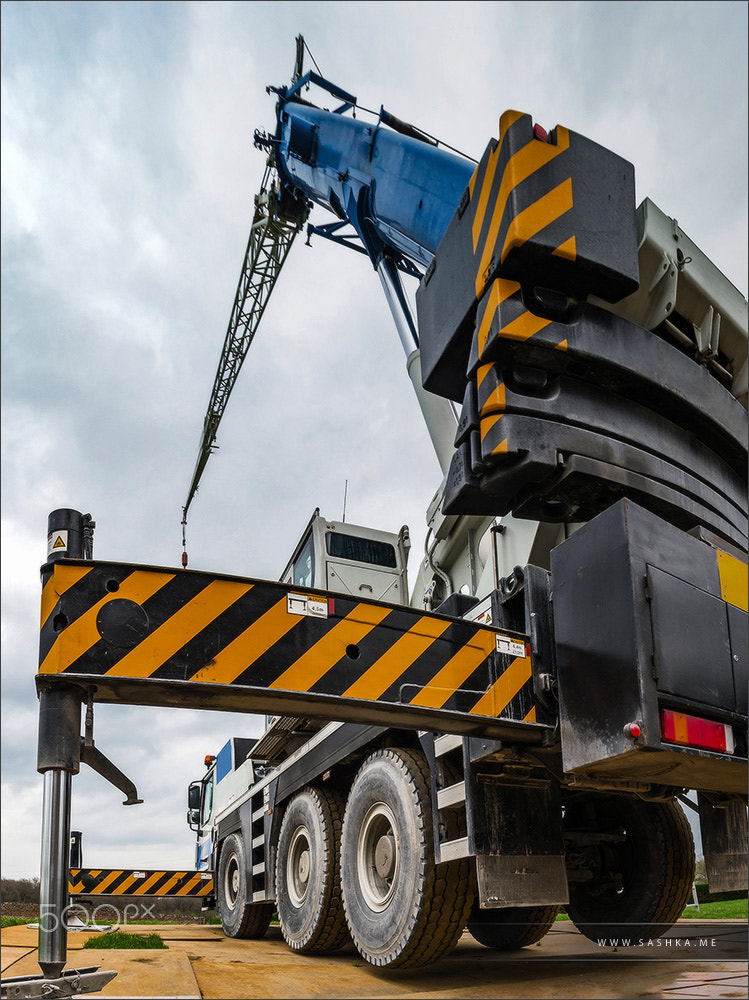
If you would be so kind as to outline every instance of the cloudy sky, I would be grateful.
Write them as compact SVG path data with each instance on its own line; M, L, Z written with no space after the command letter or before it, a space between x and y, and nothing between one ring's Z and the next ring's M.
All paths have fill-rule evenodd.
M499 115L508 107L528 113L547 129L564 124L626 157L635 164L638 201L649 195L747 295L747 5L743 2L256 3L2 2L2 9L2 873L10 878L38 875L42 779L36 772L36 674L40 567L46 556L47 513L62 506L92 513L97 525L93 552L98 559L177 567L181 556L181 515L240 270L265 159L251 144L255 128L274 129L274 103L264 87L289 83L297 34L303 34L321 72L373 109L385 108L477 159L497 132ZM411 525L413 579L424 534L424 512L441 476L405 372L405 360L376 275L363 257L319 241L310 249L299 239L284 269L219 431L220 450L210 461L189 516L190 568L277 579L314 508L339 519L347 483L346 520L391 530ZM135 781L146 804L122 810L122 795L86 768L74 781L73 828L83 832L86 866L191 867L192 837L185 823L185 788L230 735L260 735L258 717L99 706L95 726L96 745Z

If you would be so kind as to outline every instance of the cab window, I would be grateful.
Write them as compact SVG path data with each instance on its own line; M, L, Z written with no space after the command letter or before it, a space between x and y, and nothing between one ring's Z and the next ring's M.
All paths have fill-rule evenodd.
M328 554L337 558L341 558L389 568L396 568L397 564L395 548L391 544L378 540L365 538L329 531L326 535L326 543Z
M313 538L311 532L294 564L292 581L295 586L306 587L312 587L314 576L314 561Z

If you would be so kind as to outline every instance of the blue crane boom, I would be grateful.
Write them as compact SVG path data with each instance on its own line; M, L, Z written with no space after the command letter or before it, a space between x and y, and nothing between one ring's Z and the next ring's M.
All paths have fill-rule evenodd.
M367 254L378 272L407 356L419 345L417 329L400 278L400 271L418 278L433 257L475 168L475 162L438 144L437 140L381 108L377 121L371 125L348 114L357 110L357 98L312 71L302 75L303 40L297 38L297 58L291 86L266 88L277 95L275 136L256 130L255 145L269 154L261 190L255 201L255 216L211 396L204 421L197 461L183 510L183 549L188 509L198 489L201 476L216 445L217 430L240 369L286 257L313 204L332 212L333 222L308 227L308 231ZM342 103L332 111L314 106L300 96L313 85Z
M345 115L357 99L349 94L346 102L333 112L299 102L296 86L287 92L281 87L277 106L278 128L273 142L280 182L352 224L376 267L383 254L400 255L426 267L430 262L476 166L472 161L436 145L431 139L382 110L375 125ZM309 73L299 83L307 80L335 94L337 89L315 74ZM393 126L411 131L394 131Z

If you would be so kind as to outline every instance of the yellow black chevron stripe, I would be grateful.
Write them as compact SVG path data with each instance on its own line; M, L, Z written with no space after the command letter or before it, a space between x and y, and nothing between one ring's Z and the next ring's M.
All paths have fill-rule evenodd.
M498 277L492 284L481 302L477 311L473 367L503 358L503 344L543 343L545 347L563 351L567 349L567 335L569 327L534 314L524 306L519 283Z
M745 612L749 611L749 575L747 562L727 552L716 549L719 576L723 600Z
M498 650L496 629L411 608L357 600L345 595L312 594L278 583L110 563L62 562L47 567L43 592L38 682L67 681L97 689L97 699L152 704L181 704L189 702L191 688L207 699L220 689L241 700L243 691L306 695L310 708L316 695L343 705L369 703L451 713L462 718L483 716L524 721L534 702L530 655L516 659ZM523 697L513 707L519 676L523 675Z
M473 207L472 233L476 270L475 289L477 298L481 297L490 274L504 262L511 250L522 245L558 220L573 208L572 180L569 174L570 167L555 170L548 178L538 178L540 183L529 185L523 184L558 158L564 159L570 144L569 131L561 126L556 129L556 143L541 141L534 136L531 116L510 109L501 116L499 142L488 150L475 172L469 187ZM575 234L569 229L564 238L559 240L551 252L574 262L576 255Z
M122 869L70 869L68 875L68 891L71 896L89 895L110 896L177 897L205 897L213 894L214 882L212 873L203 871Z

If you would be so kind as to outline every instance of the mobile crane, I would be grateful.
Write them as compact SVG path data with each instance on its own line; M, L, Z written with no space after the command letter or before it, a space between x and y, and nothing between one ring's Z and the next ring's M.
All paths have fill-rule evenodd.
M746 712L739 667L716 698L696 681L707 647L685 668L686 645L670 632L703 581L670 575L689 546L696 561L711 548L734 560L746 544L745 461L746 303L678 227L648 200L635 212L631 165L565 128L550 137L527 116L508 111L478 167L439 148L432 139L381 110L376 127L344 116L356 99L300 67L291 88L278 88L276 135L256 135L289 202L325 205L340 221L307 230L333 238L347 224L382 280L445 478L427 513L431 538L409 604L450 616L500 624L519 664L526 662L522 633L530 636L534 668L507 678L496 715L548 727L540 738L484 739L276 715L257 744L230 740L190 789L189 817L198 837L196 865L214 869L218 908L227 934L253 936L264 932L274 904L288 945L307 952L334 949L351 934L360 953L375 966L400 967L431 962L451 949L465 925L488 947L512 948L541 939L563 903L582 932L594 937L625 924L638 933L672 924L687 902L694 874L691 834L677 801L687 787L697 787L712 885L733 883L741 839L725 854L727 828L742 829L741 781L727 778L745 752L743 726L717 720ZM301 588L406 603L407 528L398 537L324 519L316 510L281 579ZM379 660L346 693L385 689L393 679ZM299 99L313 82L344 103L331 113ZM731 663L744 659L735 598L728 599ZM418 269L417 324L399 278ZM436 895L412 872L417 865L432 865ZM655 638L650 667L641 665L650 619ZM667 537L669 554L652 555L653 539ZM724 777L697 776L709 758ZM608 698L614 687L624 701L614 712ZM660 748L653 756L638 752L653 740ZM392 677L408 677L405 658ZM641 594L630 593L640 573Z
M95 562L71 541L81 529L74 512L55 512L44 580L39 686L45 725L40 728L39 770L45 775L45 841L59 863L70 774L94 757L78 748L81 702L111 701L247 711L269 715L261 740L232 739L190 788L188 818L197 835L197 868L213 872L216 903L227 935L247 938L263 934L275 907L289 947L307 954L334 949L350 937L366 962L389 969L421 966L448 954L465 927L488 948L517 948L541 939L563 904L582 933L601 938L613 930L655 936L678 919L691 888L695 863L691 833L680 803L695 791L711 889L743 887L746 877L747 698L746 693L746 301L678 226L648 200L635 209L633 167L624 159L562 126L548 133L527 115L508 110L478 165L382 110L374 126L350 116L357 98L302 67L300 39L292 86L276 88L276 134L255 133L269 161L182 522L213 446L220 415L289 248L315 202L334 212L336 222L307 230L366 252L383 283L444 478L427 511L428 541L410 599L406 571L409 532L385 533L313 516L279 583ZM60 936L39 934L43 972L60 974ZM52 860L41 891L51 905L65 901ZM301 97L314 84L341 104L329 112ZM401 276L418 280L415 318Z

